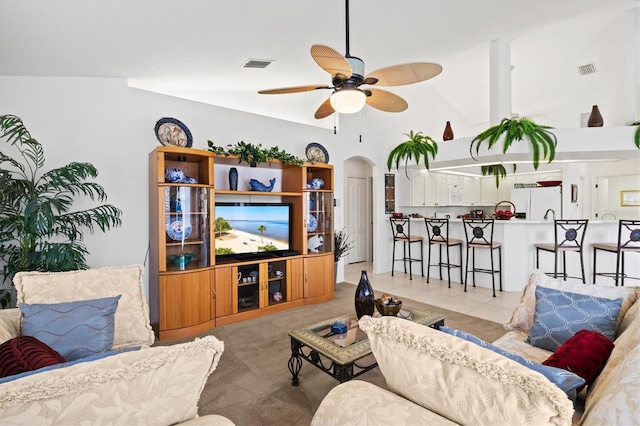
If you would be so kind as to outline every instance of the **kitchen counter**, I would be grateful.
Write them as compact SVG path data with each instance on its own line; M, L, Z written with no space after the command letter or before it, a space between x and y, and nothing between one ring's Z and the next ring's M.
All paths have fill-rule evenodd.
M526 284L530 274L535 268L535 243L554 243L554 220L541 221L520 219L495 220L494 241L502 243L503 291L521 291ZM589 220L584 242L583 255L587 284L592 284L593 254L592 244L604 242L613 243L617 242L618 221ZM598 272L614 272L616 255L607 253L598 252ZM628 276L640 277L640 262L635 253L628 253L625 265ZM580 277L580 261L577 253L567 253L567 274L572 277ZM461 219L450 219L450 238L466 240ZM553 272L554 258L552 253L540 252L540 269L546 272ZM423 222L425 218L412 218L412 233L422 235L425 239L425 269L427 254L427 239L426 226L419 226L414 222ZM490 262L488 250L476 250L476 267L489 267ZM491 274L476 273L476 286L491 288ZM603 285L613 285L613 279L607 277L597 276L597 283ZM626 286L640 286L639 280L626 280ZM452 270L452 281L459 279L458 271ZM466 260L466 243L463 243L463 267ZM433 252L435 257L430 263L437 263L437 252ZM471 274L469 274L468 288L472 287ZM435 266L431 271L432 276L438 272ZM496 290L499 282L496 275ZM497 256L496 250L493 256Z

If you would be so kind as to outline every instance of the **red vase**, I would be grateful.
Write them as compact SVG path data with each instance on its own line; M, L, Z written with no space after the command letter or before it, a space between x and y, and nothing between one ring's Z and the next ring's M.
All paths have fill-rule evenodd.
M593 105L591 114L590 115L587 123L588 127L602 127L604 123L603 118L599 110L597 105Z
M449 120L448 122L447 120L443 135L443 141L453 140L454 138L454 134Z

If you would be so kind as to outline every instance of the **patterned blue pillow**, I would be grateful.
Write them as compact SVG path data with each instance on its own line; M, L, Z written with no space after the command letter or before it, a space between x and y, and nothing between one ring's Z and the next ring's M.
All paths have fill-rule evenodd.
M504 356L524 366L540 373L565 392L570 399L575 401L576 395L576 389L584 385L586 381L581 377L564 369L553 367L530 361L516 354L507 351L484 341L475 336L462 331L450 328L442 325L438 330L450 334L471 342Z
M530 344L553 352L577 332L584 329L600 332L611 340L615 340L616 324L616 319L620 310L623 298L608 299L537 286L535 291L536 305L533 320L526 342Z
M111 350L114 332L114 316L121 295L99 299L50 304L18 304L23 316L22 335L32 336L47 344L63 356L67 361L71 361Z

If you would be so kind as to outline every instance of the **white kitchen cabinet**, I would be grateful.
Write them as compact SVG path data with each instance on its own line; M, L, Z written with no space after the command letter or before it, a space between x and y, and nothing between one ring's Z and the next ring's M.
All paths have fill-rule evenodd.
M491 176L492 177L486 177L480 178L481 192L481 205L488 206L493 206L501 201L509 200L515 180L514 176L508 176L500 180L500 184L499 188L496 188L495 177Z
M480 204L481 194L481 189L480 182L478 178L470 177L464 177L462 182L464 202L464 205L469 206L475 206Z
M427 171L413 171L411 175L411 206L443 206L447 205L447 186L446 175Z

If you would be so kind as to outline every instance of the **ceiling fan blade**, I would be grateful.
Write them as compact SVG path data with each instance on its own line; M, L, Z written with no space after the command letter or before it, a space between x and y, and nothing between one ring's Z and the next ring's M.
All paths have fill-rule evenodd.
M295 86L291 87L279 88L263 90L258 91L259 94L285 94L302 92L315 90L320 89L330 89L330 87L325 84L319 84L315 85Z
M382 68L374 71L367 75L366 78L374 78L378 80L376 85L381 86L397 86L417 83L434 77L442 72L442 66L434 63L409 63Z
M314 116L317 119L322 119L327 117L334 113L335 111L332 106L330 102L330 98L327 98L320 106L317 110Z
M366 99L367 105L385 112L402 112L408 108L407 102L401 97L390 92L378 89L370 89L365 92L368 95Z
M343 55L331 48L323 45L313 45L311 48L311 54L313 58L319 66L331 75L334 76L338 74L342 74L348 78L352 75L352 69L350 64L346 58Z

